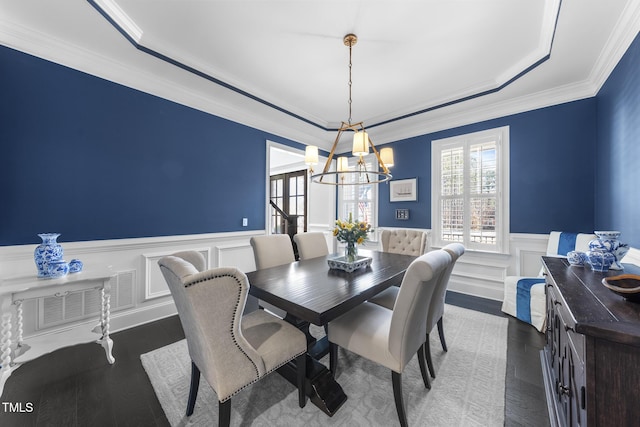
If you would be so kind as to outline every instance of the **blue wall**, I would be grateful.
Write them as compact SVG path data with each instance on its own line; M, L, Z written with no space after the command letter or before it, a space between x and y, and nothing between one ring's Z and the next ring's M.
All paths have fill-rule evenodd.
M0 179L2 183L0 214L0 245L38 244L37 232L61 231L60 242L264 229L265 139L295 146L299 144L0 46L0 94ZM640 148L640 42L636 40L596 97L394 142L396 162L393 179L418 178L418 202L389 203L389 185L380 185L379 225L430 228L430 160L432 140L508 125L510 129L511 189L511 233L547 233L552 230L590 231L605 228L622 230L623 240L640 248L639 154ZM412 212L410 221L395 221L394 210L408 207ZM249 218L249 228L241 228L241 217Z
M598 139L597 162L594 172L597 178L595 188L596 200L595 207L597 228L618 230L622 231L621 240L636 248L640 247L640 35L634 41L597 95L598 121Z
M1 146L0 179L2 186L0 216L0 245L39 243L38 232L61 232L60 242L264 229L266 138L292 146L294 142L49 62L0 46L0 94L0 142ZM248 218L249 228L241 227L242 216Z
M416 202L389 203L389 189L387 185L380 186L380 207L379 226L431 228L431 141L443 138L504 126L510 126L510 231L516 233L547 233L553 230L591 232L594 227L594 175L596 140L596 100L591 98L483 122L400 141L393 144L395 161L393 172L395 179L417 177L419 194ZM394 213L397 208L410 208L410 221L395 220Z

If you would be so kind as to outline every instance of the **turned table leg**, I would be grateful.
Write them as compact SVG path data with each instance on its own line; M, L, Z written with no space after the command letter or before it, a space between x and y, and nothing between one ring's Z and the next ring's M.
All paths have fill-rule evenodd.
M0 323L0 387L0 397L1 395L6 381L14 368L11 364L12 359L11 354L11 338L12 334L11 317L11 297L4 295L0 304L0 312L1 316Z
M109 336L110 320L110 285L106 282L104 286L101 290L101 307L100 320L102 337L97 342L102 345L105 351L108 362L111 364L115 363L115 359L112 354L113 342Z

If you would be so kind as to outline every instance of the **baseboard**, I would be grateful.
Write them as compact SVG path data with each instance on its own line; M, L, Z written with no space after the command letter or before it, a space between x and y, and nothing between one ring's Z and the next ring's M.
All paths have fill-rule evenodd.
M138 309L124 311L112 316L111 321L111 333L117 332L172 316L177 314L177 310L174 302L172 301L165 301L152 306L148 306Z

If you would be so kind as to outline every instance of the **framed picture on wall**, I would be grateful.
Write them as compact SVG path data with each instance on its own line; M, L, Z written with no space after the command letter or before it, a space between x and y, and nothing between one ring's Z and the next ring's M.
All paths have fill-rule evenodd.
M413 178L411 179L406 179L402 180L390 181L390 202L409 201L417 201L417 178Z

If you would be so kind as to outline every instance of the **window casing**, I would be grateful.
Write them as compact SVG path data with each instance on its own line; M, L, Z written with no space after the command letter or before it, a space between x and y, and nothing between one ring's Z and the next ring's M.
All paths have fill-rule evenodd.
M377 184L358 183L353 185L338 185L338 219L347 220L351 212L354 220L366 221L371 224L375 231L377 228L377 215L378 197ZM364 156L367 170L378 170L377 160L374 154ZM345 182L359 182L358 174L352 173L348 173L338 177L338 179L344 178ZM357 170L358 157L350 157L348 161L349 163L349 170ZM370 235L368 241L377 242L377 235L375 232Z
M462 243L467 249L503 253L508 253L509 211L509 126L438 140L432 141L432 237L434 246L440 247L453 242Z

